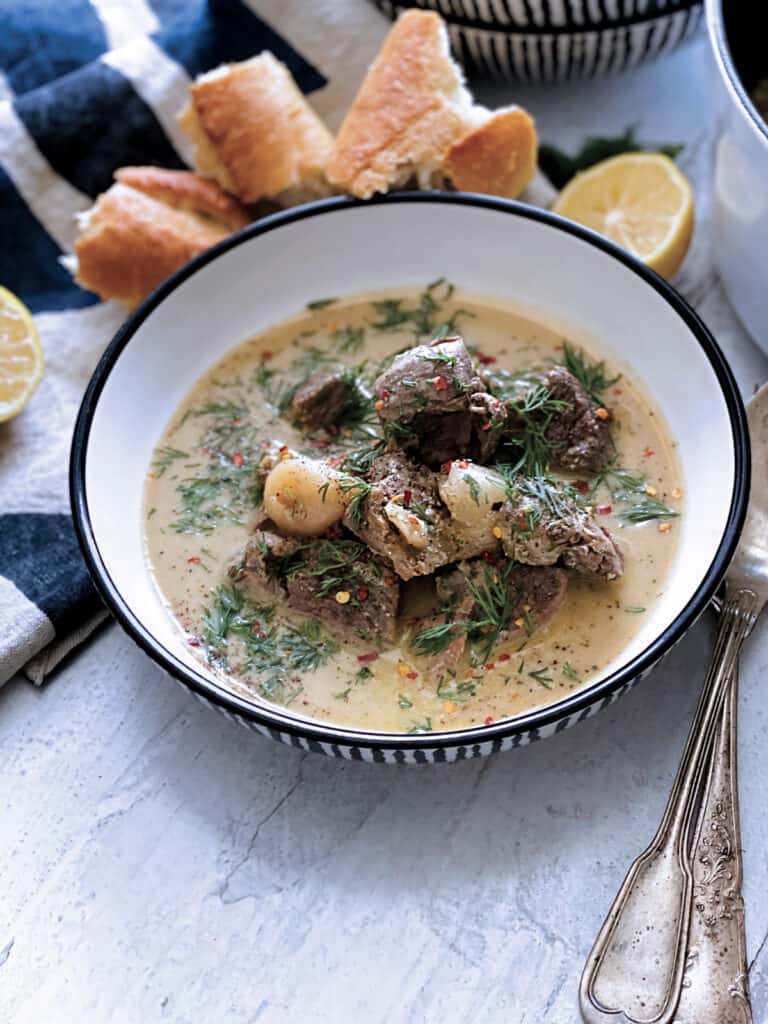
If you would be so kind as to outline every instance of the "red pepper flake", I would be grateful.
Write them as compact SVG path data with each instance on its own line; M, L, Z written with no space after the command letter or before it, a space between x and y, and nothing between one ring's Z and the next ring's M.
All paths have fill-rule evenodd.
M482 425L481 430L484 431L488 431L492 428L490 423L485 423L487 424Z
M363 602L367 600L369 595L369 590L366 586L361 586L357 592L357 596L360 601Z
M289 451L289 446L287 445L281 445L279 449L279 453L283 453Z
M607 421L610 417L610 412L605 408L601 406L595 410L595 416L599 419L603 421Z
M310 446L315 448L322 449L327 448L329 444L329 441L322 439L314 439L310 440Z
M470 464L468 460L457 460L456 464L458 468L463 470L468 468Z
M447 380L444 375L440 375L434 379L434 384L435 390L440 391L447 390L449 385Z
M209 447L205 446L206 447L202 447L201 451L205 454L207 455L211 452L210 451Z
M197 638L193 637L188 639L188 645L193 647L197 647L201 646L201 641Z
M412 491L409 489L405 489L403 495L403 503L404 507L408 508L412 499Z
M193 556L189 558L188 557L187 562L190 564L200 564L202 559L198 556Z
M447 461L441 465L441 472L448 474L450 473L452 466L452 461Z
M507 653L500 654L498 660L501 662L506 662L510 660L511 660L511 655Z
M495 667L495 662L492 661L485 664L485 669L490 671L494 669Z
M239 425L243 422L242 421L241 417L234 417L232 421L233 425Z
M646 447L643 452L643 456L647 458L653 456L655 453L653 449L649 447Z
M596 513L599 515L606 515L612 512L612 505L601 505L596 508Z
M273 352L271 350L267 350L262 353L262 361L267 361L271 360L273 356Z
M573 484L574 488L582 494L588 493L590 489L589 483L584 480L578 480Z
M482 354L478 354L477 357L478 362L482 365L491 365L497 361L495 356Z
M235 467L238 468L242 467L244 460L243 455L239 452L235 452L232 457L232 461Z
M409 523L413 525L417 525L419 524L419 520L416 516L410 515L407 518Z
M487 716L484 720L484 724L487 725L493 724L494 720L492 716Z
M260 638L266 636L262 628L260 623L257 621L252 624L251 630L253 634Z
M406 674L406 678L412 680L417 678L419 673L415 671L411 671Z
M384 580L385 585L390 586L390 587L395 585L396 581L393 577L385 577Z
M358 662L365 664L373 662L377 660L379 656L378 652L373 651L362 655L358 655L357 658Z
M379 394L379 397L382 402L386 402L390 396L390 392L386 389L382 389Z
M621 395L623 392L621 388L614 388L613 390L613 394L616 395Z

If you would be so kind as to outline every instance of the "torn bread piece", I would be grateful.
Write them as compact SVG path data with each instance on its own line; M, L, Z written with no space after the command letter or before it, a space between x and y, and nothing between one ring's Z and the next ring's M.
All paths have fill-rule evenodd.
M474 102L458 65L451 59L448 32L442 19L434 12L413 9L402 13L391 29L341 127L326 171L330 183L362 199L416 181L419 188L453 186L508 196L517 195L528 181L536 162L536 134L532 119L520 108L510 108L494 113Z
M402 186L415 177L421 188L443 184L442 162L445 152L456 139L481 122L482 112L475 108L459 67L451 58L447 28L438 14L426 11L408 10L397 19L369 70L356 98L341 127L327 169L327 175L332 184L361 198Z
M449 147L443 162L444 173L456 189L515 198L523 191L535 176L537 167L537 135L533 119L522 107L512 106L492 112L484 122L457 140Z
M213 182L187 171L177 171L149 166L131 166L117 169L114 174L116 181L142 192L173 207L216 222L216 226L223 225L233 232L247 225L253 219L247 209Z
M216 186L189 172L167 171L157 168L124 168L116 172L117 182L98 198L93 207L78 216L80 234L75 244L75 255L61 259L80 285L106 299L117 299L133 306L191 258L224 238L248 221L247 212Z
M286 66L267 51L247 61L222 66L200 76L190 87L190 102L179 115L179 124L196 145L195 165L198 172L217 181L222 188L249 204L267 198L286 206L331 194L324 171L333 143L332 135L305 99Z

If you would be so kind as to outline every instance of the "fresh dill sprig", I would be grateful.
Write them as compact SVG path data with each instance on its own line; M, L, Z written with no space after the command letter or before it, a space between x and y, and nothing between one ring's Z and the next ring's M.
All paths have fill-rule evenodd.
M549 670L545 668L541 668L533 671L528 671L528 676L532 678L541 685L548 689L551 689L551 684L553 681L553 677L549 674Z
M616 384L620 378L619 374L611 379L606 376L605 361L593 362L589 361L584 352L567 342L563 342L563 362L567 370L577 379L584 389L597 404L601 404L603 392L608 388Z
M162 476L173 462L181 458L189 458L189 453L170 446L164 446L156 448L155 455L152 464L152 469L158 477Z
M453 297L454 286L441 278L429 284L419 296L414 306L408 306L403 299L385 299L374 302L373 307L377 318L372 325L374 329L381 331L395 331L407 326L412 327L418 343L442 337L457 333L457 321L460 316L472 315L465 310L457 309L451 316L445 317L442 306Z
M337 328L332 335L333 343L338 352L346 354L351 354L359 352L365 343L365 338L366 330L364 326L348 326Z
M216 587L211 605L205 610L203 638L208 658L213 663L227 668L231 657L230 643L234 638L239 642L245 668L257 676L256 682L263 697L283 703L289 703L302 691L300 686L288 687L296 673L315 671L339 651L338 643L325 634L316 620L278 626L270 624L274 614L274 606L256 604L247 599L238 587L232 585Z
M339 487L343 494L351 495L347 505L347 515L352 522L359 523L362 515L363 507L363 503L371 489L371 485L358 477L348 476L343 476L339 482Z
M408 730L408 734L415 734L428 733L433 731L432 723L430 717L425 717L423 720L414 722L412 726Z
M654 520L667 520L678 517L679 513L657 499L647 496L621 510L617 517L627 524L639 524Z

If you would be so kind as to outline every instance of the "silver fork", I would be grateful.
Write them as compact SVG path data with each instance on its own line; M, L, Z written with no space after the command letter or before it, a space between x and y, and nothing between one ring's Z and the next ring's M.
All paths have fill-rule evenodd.
M647 849L634 861L600 931L585 966L580 985L580 1007L585 1024L737 1024L752 1021L746 973L735 740L739 651L768 599L768 385L749 402L748 415L752 445L752 488L747 522L728 576L715 649L677 775L659 829Z

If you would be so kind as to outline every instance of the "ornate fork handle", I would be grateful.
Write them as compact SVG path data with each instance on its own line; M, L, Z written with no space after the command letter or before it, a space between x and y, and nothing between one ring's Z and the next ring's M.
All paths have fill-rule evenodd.
M585 1024L670 1024L674 1019L683 982L694 879L691 866L691 836L696 820L695 814L729 683L733 675L743 641L750 632L757 616L758 598L750 589L739 589L723 604L714 654L673 786L659 829L647 849L633 862L589 955L580 983L580 1008Z

